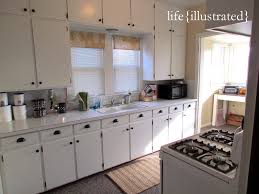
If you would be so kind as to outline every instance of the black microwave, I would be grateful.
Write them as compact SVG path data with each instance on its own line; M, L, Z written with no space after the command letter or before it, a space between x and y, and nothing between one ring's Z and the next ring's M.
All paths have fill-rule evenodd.
M162 99L176 99L185 98L187 95L187 84L167 84L163 85L158 85L158 97Z

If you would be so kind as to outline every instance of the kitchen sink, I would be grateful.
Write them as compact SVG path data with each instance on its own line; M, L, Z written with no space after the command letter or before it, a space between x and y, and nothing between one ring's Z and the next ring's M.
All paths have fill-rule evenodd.
M141 108L145 108L146 106L138 104L129 104L125 105L118 105L109 107L105 107L103 108L97 109L97 112L105 114L106 113L112 113L125 111L130 110Z

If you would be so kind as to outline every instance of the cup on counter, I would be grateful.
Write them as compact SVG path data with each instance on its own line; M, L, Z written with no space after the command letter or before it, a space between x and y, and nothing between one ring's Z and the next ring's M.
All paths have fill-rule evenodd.
M27 114L26 105L21 105L23 106L13 106L13 110L14 120L23 120L27 119L27 115L25 114Z
M0 107L7 106L8 106L8 97L7 93L0 93Z
M20 106L24 105L24 93L17 93L13 95L13 99L15 107L16 106Z
M0 107L0 122L8 122L12 121L12 116L11 105L7 105L9 106L4 106Z

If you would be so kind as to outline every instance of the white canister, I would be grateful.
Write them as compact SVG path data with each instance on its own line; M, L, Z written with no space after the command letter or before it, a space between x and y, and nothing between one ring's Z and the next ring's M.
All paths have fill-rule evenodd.
M27 105L24 105L20 106L13 106L13 110L14 120L25 120L27 118L26 113L27 113L26 106Z
M12 121L12 116L11 105L6 106L0 107L0 122L8 122Z
M7 93L0 93L0 107L4 106L8 106L8 97Z
M14 105L16 106L20 106L24 105L24 93L18 93L13 95Z

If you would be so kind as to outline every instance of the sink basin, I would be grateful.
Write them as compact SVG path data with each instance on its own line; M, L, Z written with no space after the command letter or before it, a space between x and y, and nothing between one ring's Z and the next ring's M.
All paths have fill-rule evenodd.
M141 108L145 108L146 106L138 104L129 104L125 105L120 105L116 106L108 107L97 109L97 112L105 114L103 113L112 113L124 111L135 109Z

